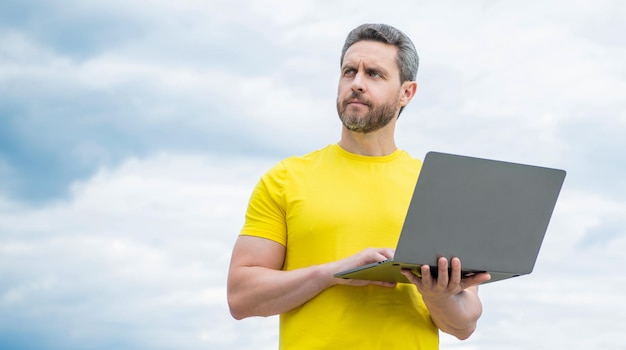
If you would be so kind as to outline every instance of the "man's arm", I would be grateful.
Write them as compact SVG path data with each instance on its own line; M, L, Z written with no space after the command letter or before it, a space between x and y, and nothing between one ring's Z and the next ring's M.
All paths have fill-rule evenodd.
M330 286L337 284L364 285L369 284L376 284L384 286L395 286L395 283L348 280L333 277L334 273L362 265L388 259L393 256L393 249L367 249L357 254L345 259L325 264L288 271L282 271L285 255L285 247L277 242L263 238L248 236L239 236L233 250L228 277L227 294L230 311L234 318L241 319L251 316L269 316L286 312L303 304Z
M438 279L431 278L429 265L424 265L421 269L421 279L408 270L402 272L419 290L435 324L441 330L462 340L469 338L474 331L478 320L482 312L482 306L478 294L478 285L491 277L486 273L482 273L469 277L461 279L461 261L457 258L453 258L450 263L452 273L448 276L448 262L446 258L439 258L438 263Z

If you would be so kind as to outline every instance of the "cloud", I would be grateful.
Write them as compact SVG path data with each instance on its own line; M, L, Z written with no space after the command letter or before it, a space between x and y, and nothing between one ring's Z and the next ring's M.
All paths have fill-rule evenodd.
M3 55L8 58L0 70L5 122L2 127L12 140L3 150L5 162L21 179L17 184L4 189L16 197L28 200L46 200L66 194L67 187L73 180L87 178L100 164L115 165L128 156L142 156L165 149L211 152L257 152L287 155L301 153L335 140L333 131L336 126L333 105L339 48L342 38L335 33L350 29L338 13L321 17L328 5L300 4L302 10L289 10L280 2L234 6L226 2L214 2L210 6L188 1L172 4L153 0L148 7L112 2L95 2L88 6L80 2L69 2L64 6L49 6L45 2L31 7L15 6L6 10L22 20L8 21L2 36ZM500 114L522 105L515 100L500 107L494 103L477 105L492 91L490 86L513 86L489 78L476 87L468 85L464 80L497 71L491 62L511 62L503 34L498 41L489 40L493 30L478 30L480 41L469 40L458 24L440 28L437 36L419 36L418 48L425 49L424 61L432 61L430 48L436 45L435 57L452 76L465 72L473 72L457 83L447 85L440 95L453 98L437 105L460 106L461 110L438 110L434 117L457 114L481 117ZM491 53L486 65L467 58L485 58L474 54L469 42L483 42L481 51ZM432 30L436 22L426 19L416 33ZM423 82L426 88L440 77L425 75ZM505 102L516 94L505 93L495 100ZM427 94L419 101L438 101L425 89ZM48 177L42 177L36 169L47 168ZM309 138L323 142L301 144ZM481 94L467 96L472 90ZM270 132L258 133L259 127ZM370 17L365 12L356 17ZM450 85L458 90L451 94ZM518 32L525 28L513 27Z
M8 333L17 330L55 348L82 348L88 342L94 350L118 344L133 348L201 348L233 345L240 341L238 333L247 329L230 318L225 303L225 279L231 248L241 223L250 188L254 185L258 173L269 167L269 163L258 159L220 160L211 157L162 154L145 160L129 160L116 169L102 169L91 180L74 185L71 199L41 209L29 209L5 203L2 210L0 247L1 259L0 306L5 320L13 320L13 326L2 322L4 343L9 344L15 338Z
M41 1L6 1L0 4L0 316L0 348L83 348L88 342L95 348L276 348L276 318L232 321L225 305L225 277L231 246L240 227L249 193L264 170L283 157L306 153L339 139L339 126L334 108L340 49L346 32L362 22L388 22L408 32L421 57L417 94L398 122L397 145L420 159L430 149L564 168L568 175L533 275L480 288L486 309L477 332L467 343L442 336L443 347L461 349L568 347L572 349L620 347L626 340L619 329L624 281L613 271L623 263L625 195L626 76L624 71L626 7L618 2L573 3L562 1L546 2L410 3L392 0L383 6L353 1L337 3L305 1L292 4L281 1L152 1L142 2L65 0L54 4Z
M312 78L317 72L304 73L303 64L314 65L320 61L277 54L280 43L271 40L271 32L253 30L255 23L241 26L242 16L221 16L187 1L176 6L155 1L155 10L143 12L143 8L111 7L102 3L94 3L92 8L81 5L71 10L62 7L51 9L45 20L40 21L43 9L25 8L26 17L40 24L34 28L30 20L9 23L9 28L0 33L1 50L5 58L0 67L0 111L4 115L0 133L3 137L0 155L4 169L0 175L7 179L9 174L19 174L10 186L4 186L3 190L16 198L28 201L44 201L68 194L67 188L72 181L90 176L102 164L113 166L129 156L142 156L163 150L220 153L278 153L288 143L298 147L304 134L308 135L323 119L311 116L326 115L332 105L332 93L320 97L305 87L295 89L282 80L265 75L286 65L283 77ZM128 22L142 29L140 34L130 34L121 41L105 41L98 49L86 50L79 55L60 46L49 37L63 38L66 31L78 32L95 42L111 34L93 27L113 27ZM180 15L174 22L167 22L166 28L159 28L162 12L171 10ZM82 30L83 20L97 14L102 21ZM81 23L63 22L60 29L54 23L68 17ZM259 125L269 129L271 133L258 133ZM303 128L299 133L283 132L299 127ZM40 27L49 28L50 34L42 35ZM224 9L234 11L234 7L221 4ZM70 38L66 44L78 50ZM43 168L48 172L45 177L37 170ZM309 147L299 146L300 154ZM321 72L328 74L327 69L320 65ZM315 133L322 137L327 129ZM285 139L275 138L277 134L284 135Z
M277 159L241 158L222 159L212 156L163 153L144 159L129 159L116 168L102 168L91 179L73 185L71 198L42 208L29 208L4 199L0 219L0 273L3 277L0 287L0 304L5 319L2 323L4 345L29 344L24 338L41 340L30 347L79 349L88 341L94 348L188 348L225 347L244 350L255 344L262 348L274 348L277 335L276 319L255 318L238 322L229 317L225 302L225 280L230 250L242 222L247 198L259 175L273 164ZM592 327L599 338L589 338L584 344L598 344L599 339L607 346L617 346L624 338L605 319L611 319L621 297L613 291L623 289L624 280L614 280L614 269L603 269L603 262L595 259L619 260L626 245L625 236L615 236L604 245L581 246L597 225L622 212L626 206L623 201L611 201L602 196L566 191L560 200L533 275L481 287L485 311L479 330L470 341L462 343L444 335L441 342L447 347L464 349L510 347L522 349L543 344L577 345L574 340L584 327ZM579 288L581 275L595 288ZM539 320L555 327L548 332Z

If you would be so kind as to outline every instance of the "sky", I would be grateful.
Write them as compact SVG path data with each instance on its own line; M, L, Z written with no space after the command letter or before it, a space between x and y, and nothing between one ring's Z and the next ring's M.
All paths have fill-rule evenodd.
M0 3L0 349L277 349L277 317L233 320L226 304L226 277L232 246L242 225L249 195L261 175L282 158L307 153L338 141L341 127L335 108L340 51L347 32L363 22L382 22L398 27L412 38L420 56L417 94L397 123L396 144L417 158L432 150L566 169L568 174L532 274L480 287L484 311L474 335L464 342L442 334L441 349L626 349L626 279L620 269L626 262L626 59L626 3L619 1L369 1L235 1L5 0Z

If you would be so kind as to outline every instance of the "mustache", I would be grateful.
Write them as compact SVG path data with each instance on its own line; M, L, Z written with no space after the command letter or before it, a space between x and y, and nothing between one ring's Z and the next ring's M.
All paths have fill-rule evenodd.
M371 102L367 99L362 97L362 93L358 91L352 91L352 92L348 97L343 100L343 104L344 106L351 102L351 101L356 100L360 103L364 104L368 106L371 106Z

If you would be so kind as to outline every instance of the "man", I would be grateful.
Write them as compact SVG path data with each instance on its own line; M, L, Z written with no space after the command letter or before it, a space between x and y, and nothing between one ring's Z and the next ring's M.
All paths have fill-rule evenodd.
M365 264L392 258L396 245L415 182L422 163L396 147L394 139L395 126L401 111L413 99L417 86L415 80L418 64L418 56L410 39L395 28L380 24L366 24L356 28L348 35L342 52L336 109L343 124L340 142L303 156L285 159L263 176L251 196L244 226L234 246L228 279L228 300L231 313L236 319L280 314L280 349L438 349L438 329L464 340L472 334L482 311L477 285L491 278L485 273L461 279L461 262L456 257L450 261L442 257L438 262L439 279L432 278L428 266L421 266L421 279L408 270L403 272L413 284L401 284L333 278L334 273Z

